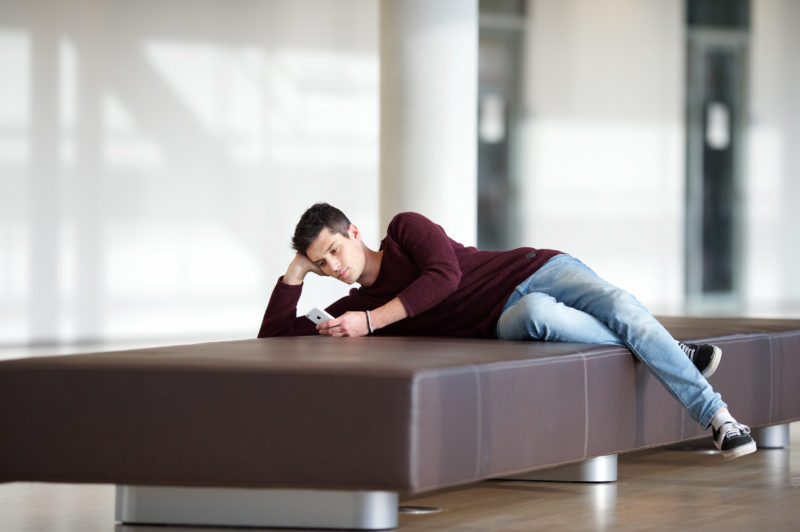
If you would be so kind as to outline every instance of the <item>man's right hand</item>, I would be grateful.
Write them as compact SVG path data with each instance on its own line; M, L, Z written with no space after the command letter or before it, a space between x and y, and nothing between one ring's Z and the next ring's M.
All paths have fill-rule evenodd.
M283 277L283 282L287 284L294 285L302 284L307 273L312 272L321 276L326 276L319 267L312 262L303 254L298 252L290 264L285 275Z

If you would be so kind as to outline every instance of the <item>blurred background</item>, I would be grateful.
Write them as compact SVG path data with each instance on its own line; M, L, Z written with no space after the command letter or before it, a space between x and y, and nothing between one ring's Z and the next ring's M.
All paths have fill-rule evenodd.
M369 246L377 246L385 231L380 219L380 3L373 0L140 0L4 0L0 5L0 346L12 351L24 346L185 342L255 337L270 291L293 255L288 243L299 215L316 200L336 204L360 227ZM793 0L480 0L477 93L474 109L477 117L477 228L467 228L480 248L549 247L571 252L608 280L632 292L655 313L800 317L800 98L800 32L800 3ZM298 311L326 305L348 289L334 280L309 278ZM455 235L463 228L444 226Z

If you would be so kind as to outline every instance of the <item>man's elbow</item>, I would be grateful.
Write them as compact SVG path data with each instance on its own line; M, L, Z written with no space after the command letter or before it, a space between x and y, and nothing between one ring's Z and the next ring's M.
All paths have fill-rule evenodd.
M460 271L451 271L446 274L443 280L443 284L447 289L451 293L456 291L460 285L461 280L462 276Z

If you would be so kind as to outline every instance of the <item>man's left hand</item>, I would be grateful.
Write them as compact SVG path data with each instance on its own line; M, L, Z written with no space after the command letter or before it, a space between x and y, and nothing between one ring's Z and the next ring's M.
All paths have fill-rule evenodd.
M319 324L316 327L320 334L338 337L356 337L368 335L368 329L366 313L362 311L349 311L335 319Z

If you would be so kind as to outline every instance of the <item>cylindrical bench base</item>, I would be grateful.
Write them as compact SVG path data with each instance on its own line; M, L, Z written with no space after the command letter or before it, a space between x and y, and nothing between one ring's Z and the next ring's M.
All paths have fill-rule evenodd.
M503 478L498 480L549 481L554 482L585 482L589 483L612 482L617 481L617 455L607 455L589 459L577 463L564 465L549 469L541 470Z
M310 528L324 528L378 530L396 528L398 520L398 496L396 492L298 489L256 489L234 488L133 486L121 485L116 490L116 520L123 523L136 524Z
M752 435L758 447L764 449L774 449L787 447L790 443L790 424L787 423L783 424L756 428L752 430Z

